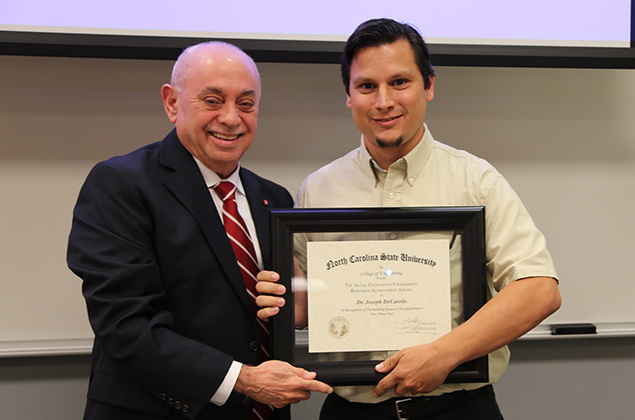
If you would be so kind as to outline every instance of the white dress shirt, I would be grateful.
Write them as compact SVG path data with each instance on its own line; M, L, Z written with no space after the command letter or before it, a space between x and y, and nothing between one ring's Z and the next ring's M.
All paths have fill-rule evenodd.
M222 181L228 181L232 183L236 186L236 191L235 196L239 213L244 220L252 240L257 256L259 266L262 270L262 257L255 227L243 185L239 176L240 163L232 174L226 179L222 179L213 171L202 164L198 159L194 158L208 187L217 209L218 214L222 216L223 201L213 189ZM210 401L215 404L221 406L227 401L234 387L243 364L234 360L223 381Z

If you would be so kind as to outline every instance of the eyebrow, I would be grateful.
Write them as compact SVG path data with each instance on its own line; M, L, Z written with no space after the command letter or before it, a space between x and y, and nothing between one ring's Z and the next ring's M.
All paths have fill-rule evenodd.
M374 82L374 81L372 78L368 77L359 77L351 79L351 84L352 84L356 85L365 83Z
M206 86L208 87L203 88L201 92L204 94L209 93L220 94L224 94L223 90L219 88L211 86ZM255 97L257 95L255 90L251 89L246 89L241 92L240 96L253 96Z
M223 94L223 93L222 89L214 87L208 86L207 86L202 89L201 90L202 93L208 93Z
M362 76L355 78L351 79L351 84L356 85L367 83L372 83L377 82L375 78L362 75ZM401 71L394 74L389 77L390 80L394 80L404 78L412 79L413 77L411 71Z

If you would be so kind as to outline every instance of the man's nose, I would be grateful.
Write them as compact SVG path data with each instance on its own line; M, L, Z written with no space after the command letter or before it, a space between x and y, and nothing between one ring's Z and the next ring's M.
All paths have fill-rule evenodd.
M241 121L240 113L235 104L225 104L221 110L218 119L219 122L227 126L232 127L239 125Z
M380 86L377 92L376 101L375 105L377 109L386 110L390 109L394 106L394 102L391 89L387 86Z

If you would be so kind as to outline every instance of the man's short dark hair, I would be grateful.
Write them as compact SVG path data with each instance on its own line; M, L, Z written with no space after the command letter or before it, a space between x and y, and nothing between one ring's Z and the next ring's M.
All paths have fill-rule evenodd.
M434 77L434 70L430 61L429 53L425 42L417 30L412 26L406 23L401 23L390 19L382 18L380 19L372 19L360 24L348 39L345 45L341 60L341 72L342 78L347 94L350 94L349 88L351 64L360 50L367 47L376 47L387 44L391 44L402 39L407 40L411 45L416 63L424 80L424 86L427 91L431 84L431 78Z

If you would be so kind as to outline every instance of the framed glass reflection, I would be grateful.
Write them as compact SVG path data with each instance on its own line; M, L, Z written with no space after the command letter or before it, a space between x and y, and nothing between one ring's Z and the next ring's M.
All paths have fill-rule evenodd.
M272 210L271 215L271 268L281 275L280 281L287 289L285 307L270 321L272 357L318 373L318 379L332 385L374 385L385 375L375 372L375 365L403 347L432 341L467 320L486 302L485 237L484 207L427 207L423 208L349 208ZM446 382L488 382L487 355L459 366L447 377Z

